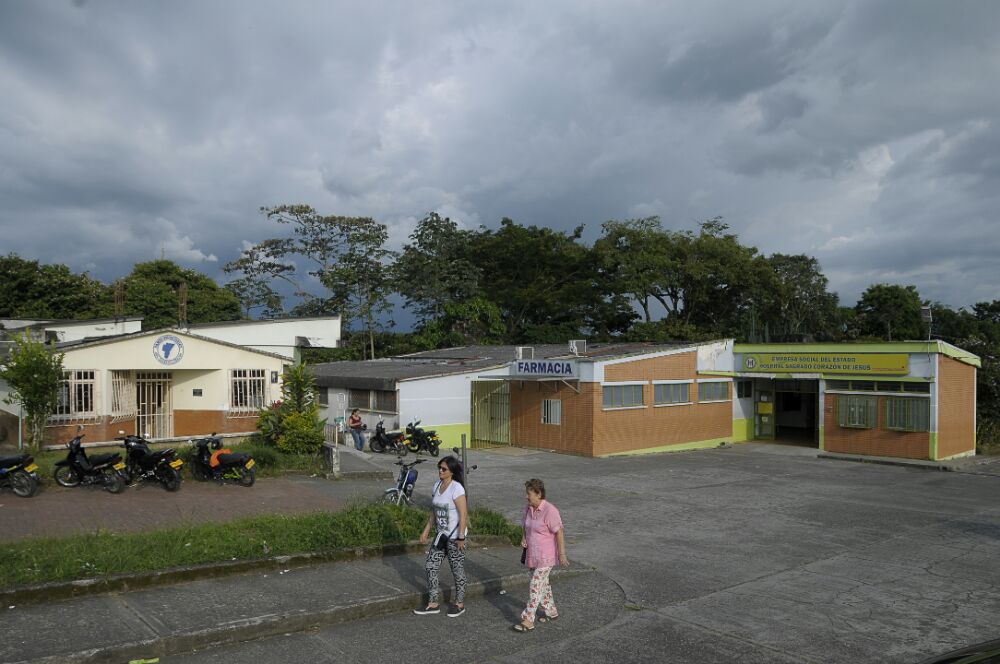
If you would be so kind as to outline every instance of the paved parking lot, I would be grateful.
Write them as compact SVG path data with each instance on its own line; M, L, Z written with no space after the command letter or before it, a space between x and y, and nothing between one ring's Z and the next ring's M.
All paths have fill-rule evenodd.
M511 661L544 657L552 661L817 662L913 662L970 643L1000 637L995 618L1000 614L1000 477L816 459L815 449L746 443L733 448L627 458L591 459L524 450L472 451L470 461L480 466L469 478L470 502L496 508L515 519L523 503L523 482L533 476L545 480L550 498L562 511L571 559L600 570L593 578L603 589L585 587L580 579L555 592L572 593L558 630L538 631L519 641L500 636L508 617L491 601L474 601L460 628L463 637L483 646L477 649L445 648L459 659ZM318 661L336 661L337 653L364 652L373 661L397 657L407 643L416 659L431 659L451 626L436 625L437 637L427 633L429 623L401 614L319 632L290 635L272 648L265 641L198 655L197 661L227 661L256 652L327 652ZM224 505L223 497L275 505L304 496L319 506L377 494L389 481L330 481L301 478L263 481L251 489L189 484L176 496L153 487L119 497L96 492L93 499L149 510L178 499ZM50 492L48 501L26 500L40 520L44 511L69 508L72 492ZM425 463L416 490L427 501L434 466ZM375 457L375 465L390 469L392 458ZM602 602L581 600L597 592ZM3 507L0 525L11 525Z

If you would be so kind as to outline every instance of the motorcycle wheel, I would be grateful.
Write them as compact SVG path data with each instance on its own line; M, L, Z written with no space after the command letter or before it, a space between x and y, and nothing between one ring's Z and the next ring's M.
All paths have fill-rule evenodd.
M255 482L255 473L251 470L248 469L243 466L241 466L236 469L239 476L239 483L241 486L248 487L252 486Z
M406 443L406 446L410 452L418 453L420 449L420 444L411 441Z
M181 483L181 477L177 470L168 466L158 473L160 481L168 492L174 492L180 489Z
M399 458L405 457L409 451L407 445L399 445L394 449L396 449L396 453Z
M392 505L399 504L400 497L402 494L396 489L392 489L385 492L378 501L378 504L387 505Z
M211 478L211 474L207 471L198 463L192 463L190 466L190 471L193 478L198 481L206 481Z
M38 487L38 481L25 471L17 471L12 474L10 479L13 492L18 496L26 498L34 495Z
M439 454L439 446L437 445L431 445L428 451L432 455L430 456L437 457Z
M375 438L372 438L369 443L370 450L375 453L385 453L385 444Z
M60 466L55 470L54 477L55 481L61 486L66 487L75 487L79 485L81 480L75 471L69 466Z
M117 494L122 492L126 485L125 480L120 473L117 472L112 469L104 470L103 476L104 482L104 488L109 492L113 494Z

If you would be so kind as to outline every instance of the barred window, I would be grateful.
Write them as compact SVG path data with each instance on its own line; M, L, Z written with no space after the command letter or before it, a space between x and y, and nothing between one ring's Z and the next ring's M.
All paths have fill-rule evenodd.
M374 410L395 413L396 411L396 392L387 390L376 390L374 393Z
M636 385L607 385L603 387L603 408L635 407L644 405L643 390L643 385L638 384Z
M542 423L546 424L561 425L561 400L553 400L547 399L542 401Z
M137 385L135 375L130 371L112 370L112 399L111 410L112 422L118 422L135 417L137 410Z
M370 408L370 391L366 389L350 389L348 399L348 407L351 411L356 408L366 410Z
M265 373L264 369L234 369L231 373L230 408L230 412L237 415L254 414L265 407L267 386Z
M728 382L699 382L698 387L698 398L699 402L723 401L729 399Z
M56 418L70 419L78 417L92 416L96 414L96 405L95 370L63 371L63 377L60 382L58 403L54 414Z
M874 428L876 424L876 398L867 396L838 396L837 401L838 411L838 426L846 428Z
M929 431L930 408L929 400L921 398L886 398L886 428L891 430L924 432Z
M737 398L742 399L747 398L751 398L753 393L752 389L753 385L752 380L742 380L736 382Z
M669 404L686 403L690 402L688 383L681 383L677 384L654 384L654 405L662 405Z

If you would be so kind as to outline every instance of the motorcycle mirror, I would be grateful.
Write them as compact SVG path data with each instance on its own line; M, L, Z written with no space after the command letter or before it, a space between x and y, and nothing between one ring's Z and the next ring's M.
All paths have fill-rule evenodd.
M77 431L83 431L84 429L84 425L82 424L78 424L77 427Z
M143 435L144 438L149 438L150 436L149 432L144 432Z
M118 430L118 434L121 435L125 435L125 431L123 430Z

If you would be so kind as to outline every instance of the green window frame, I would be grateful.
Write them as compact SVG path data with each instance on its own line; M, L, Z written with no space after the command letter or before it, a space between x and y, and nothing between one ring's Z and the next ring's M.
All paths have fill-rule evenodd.
M729 382L716 381L718 382L698 382L698 402L724 401L729 400Z
M633 385L607 385L603 386L603 409L637 407L644 407L643 384L635 384Z
M664 384L654 384L654 405L664 405L673 404L690 403L690 383L666 383Z
M871 396L840 395L837 399L837 411L838 425L843 428L861 428L870 429L875 427L877 423L876 398Z
M900 397L888 397L886 401L886 428L890 430L912 432L924 432L929 431L930 419L930 404L928 399Z

